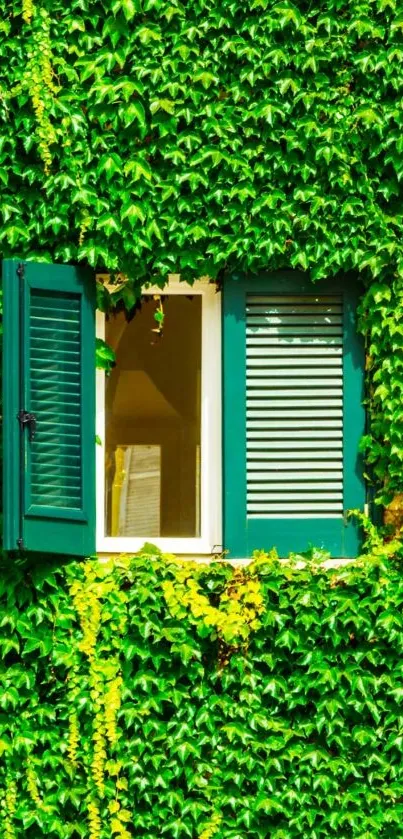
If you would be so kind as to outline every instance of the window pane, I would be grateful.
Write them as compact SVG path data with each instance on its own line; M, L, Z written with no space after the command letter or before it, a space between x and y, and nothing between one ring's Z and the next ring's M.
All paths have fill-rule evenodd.
M153 332L157 324L154 319L157 303L151 296L144 297L141 308L129 324L122 313L112 316L106 323L106 339L116 352L117 365L106 381L106 431L105 462L106 484L105 526L107 536L166 537L195 537L200 535L200 444L201 426L200 397L201 369L201 296L169 295L164 300L165 323L162 337Z

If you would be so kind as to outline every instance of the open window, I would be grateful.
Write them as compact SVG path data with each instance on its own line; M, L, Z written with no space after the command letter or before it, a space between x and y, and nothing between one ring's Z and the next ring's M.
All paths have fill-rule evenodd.
M221 343L220 296L211 284L199 280L192 286L171 280L165 289L146 289L134 318L128 322L124 314L98 315L98 336L104 338L116 353L116 366L109 376L98 370L97 403L97 433L102 443L98 450L97 475L97 549L101 552L135 552L147 541L158 545L162 550L185 554L208 554L221 543L221 380L220 373ZM159 303L154 295L162 296L165 320L162 336L156 335L154 314Z
M164 289L145 289L139 307L131 321L122 313L97 316L98 335L108 341L116 352L117 365L109 376L98 370L95 402L95 273L76 267L5 261L2 266L3 300L3 488L4 548L85 556L96 552L136 552L148 541L167 552L196 556L227 548L230 558L248 558L255 549L276 547L280 556L305 549L310 542L338 557L352 557L359 551L359 533L346 512L365 505L365 488L359 443L366 423L363 404L364 348L355 326L359 287L353 276L314 285L302 274L287 271L258 277L230 276L224 282L222 316L221 295L213 284L199 280L191 287L172 278ZM161 296L165 319L162 337L155 333L156 294ZM223 456L223 492L220 482Z

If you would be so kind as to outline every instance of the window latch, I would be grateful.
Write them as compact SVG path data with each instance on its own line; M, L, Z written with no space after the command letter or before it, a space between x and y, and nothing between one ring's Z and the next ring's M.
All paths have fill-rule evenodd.
M34 439L36 431L37 422L35 414L28 412L24 410L20 410L17 415L17 419L20 425L21 431L25 431L24 430L26 426L29 430L29 439L31 443Z

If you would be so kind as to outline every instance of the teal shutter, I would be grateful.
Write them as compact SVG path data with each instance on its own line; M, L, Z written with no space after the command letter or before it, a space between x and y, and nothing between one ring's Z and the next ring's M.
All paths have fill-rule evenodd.
M95 280L93 272L78 267L4 261L2 268L3 297L3 483L4 545L5 550L26 550L83 556L95 553Z
M300 274L284 273L260 278L230 277L224 287L224 545L234 557L249 556L254 549L276 547L281 556L306 549L309 543L328 550L337 557L353 557L359 549L358 528L345 514L347 510L356 507L362 508L365 502L363 467L358 448L365 424L363 401L364 358L363 344L356 332L355 317L358 290L356 280L349 278L314 286Z

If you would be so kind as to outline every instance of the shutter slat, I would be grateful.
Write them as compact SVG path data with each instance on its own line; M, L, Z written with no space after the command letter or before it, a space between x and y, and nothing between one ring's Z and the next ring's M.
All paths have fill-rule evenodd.
M316 297L311 295L299 295L293 298L287 295L263 295L248 295L247 304L247 308L261 305L266 309L271 306L285 305L295 307L300 307L304 305L311 307L317 306L323 308L332 305L340 305L340 297L337 295L332 295Z
M73 297L69 299L65 298L62 307L58 307L58 298L51 295L45 298L44 296L40 301L34 299L32 300L31 309L33 311L37 310L42 311L45 309L51 309L60 308L64 312L72 310L76 313L79 309L80 305L78 299Z
M247 295L246 356L247 510L248 517L305 517L342 515L343 509L343 348L342 299L338 296L319 297L313 296L295 297L264 295Z
M65 342L73 342L80 333L75 323L71 329L71 327L67 327L65 323L63 324L64 328L64 333L62 337L60 335L60 330L53 325L46 324L45 320L40 325L36 325L32 321L31 330L32 339L35 340L41 339L46 340L52 340L56 337Z
M343 475L341 469L335 470L328 469L324 472L319 472L312 468L312 471L303 470L294 472L292 471L281 471L277 470L261 472L257 471L255 473L251 467L249 482L250 487L253 488L254 482L258 482L261 487L268 487L275 483L279 483L279 485L286 487L291 483L296 487L298 481L305 483L313 483L320 480L320 486L326 486L326 481L331 481L332 486L337 486L342 483Z
M278 372L283 368L293 368L292 375L298 374L298 370L301 370L301 374L306 376L310 374L309 367L320 368L326 367L326 375L332 375L328 368L338 368L335 374L339 375L342 368L342 359L338 357L330 357L325 359L320 357L306 357L302 358L282 356L281 358L267 357L260 359L260 364L257 359L253 359L253 367L248 363L247 375L255 377L261 375L262 371L253 369L257 367L266 367L270 376L275 375L272 371L273 366Z
M288 481L282 482L273 478L268 484L262 481L256 481L256 493L253 481L250 482L248 495L252 498L259 498L262 494L266 499L268 492L275 492L277 498L277 493L285 492L289 496L289 492L315 492L326 493L326 491L333 492L344 489L342 480L338 481L327 481L323 480L317 481Z
M294 408L279 410L274 410L270 406L270 419L274 420L281 419L287 420L292 419L301 419L301 421L312 418L312 410L298 408L298 410ZM342 409L327 409L315 408L315 416L318 420L322 418L329 419L342 419ZM256 420L264 419L268 416L267 409L260 408L255 410L249 408L247 411L247 420L257 419Z
M76 494L75 489L77 480L74 474L69 476L65 474L63 478L64 490L72 494ZM60 492L60 482L58 476L54 475L48 478L46 490L56 489ZM39 491L43 490L42 484L38 483L32 485Z
M311 367L326 367L326 375L329 376L329 367L336 367L339 375L342 368L342 359L334 355L327 358L323 358L319 355L315 357L307 356L301 357L299 354L295 357L285 355L273 356L266 355L264 358L253 358L248 361L248 376L259 376L262 371L254 368L265 367L272 374L271 368L274 367L279 370L283 367L287 367L300 368L304 371L304 375L307 375L307 370Z
M246 322L246 332L247 336L255 336L257 326L262 335L279 334L287 334L290 330L296 334L303 334L312 330L313 334L319 333L323 335L323 315L307 315L289 314L285 315L276 314L261 318L247 317ZM326 315L326 323L330 334L342 334L342 319L340 315Z
M81 458L71 453L63 452L63 458L60 457L59 453L55 451L54 453L47 452L43 455L39 455L35 457L32 457L31 461L39 470L43 467L49 468L49 475L54 468L59 470L62 479L63 474L68 474L69 469L74 468L80 468L81 462Z
M47 389L44 392L43 400L41 397L39 391L36 396L32 398L31 407L46 406L49 415L55 411L59 414L59 409L64 407L66 414L79 416L76 403L71 403L67 400L71 397L68 395L63 395L55 393L49 393Z
M288 489L284 490L277 488L273 488L273 491L251 492L247 492L247 500L251 506L272 503L281 504L283 500L287 503L293 501L303 502L315 504L324 504L325 501L342 501L342 492L335 490L333 492L302 490L293 492Z
M52 352L53 361L60 363L59 355L62 361L71 361L75 362L78 357L79 359L79 352L73 347L77 345L77 341L73 342L68 348L63 341L56 339L46 345L40 346L40 340L31 341L32 357L42 362L46 361L49 352Z
M269 399L247 399L246 407L255 410L259 408L267 413L271 412L271 408L283 408L288 411L291 408L321 408L325 410L327 407L332 408L341 408L341 399L329 399L325 397L316 399L314 397L306 399L291 399L279 399L278 391Z
M44 493L37 492L35 495L35 505L39 507L58 507L62 509L79 510L80 508L81 495L74 496L70 495L59 495L50 492Z
M37 343L41 346L53 341L56 337L60 343L67 346L75 344L76 337L80 334L76 328L74 331L66 331L61 335L59 330L53 328L49 329L39 328L32 326L31 331L31 336L33 345Z
M77 473L81 470L79 465L75 466L75 465L71 466L65 464L63 468L63 475L67 480L71 477L76 478ZM51 480L54 478L60 479L59 478L61 471L59 464L56 466L49 466L48 473L49 479Z
M271 441L282 440L287 445L291 444L294 440L298 446L302 440L311 445L316 440L322 439L333 441L342 439L342 429L314 429L298 430L287 428L283 426L281 430L258 428L251 428L248 424L247 429L247 436L250 441L260 440L266 442L267 440L267 445L271 445Z
M42 460L48 456L52 456L53 453L57 454L59 453L68 456L72 456L77 445L76 441L80 439L79 433L73 434L64 441L64 431L61 437L62 429L54 433L55 442L49 441L47 442L42 439L40 435L35 435L35 440L38 444L32 454L33 461L36 458L41 458ZM38 451L39 445L40 443L40 451Z
M60 321L60 327L65 329L65 324L71 324L76 330L77 326L77 322L76 315L78 311L73 310L69 311L65 310L63 306L59 308L54 308L48 307L45 312L43 310L41 306L36 308L34 305L31 309L31 316L33 325L40 326L42 321L44 321L49 329L49 318L52 318L53 322L53 327L55 326L57 321Z
M317 387L338 388L342 388L342 379L340 376L331 378L322 378L318 381L315 379L310 379L306 377L293 378L289 377L284 380L281 378L275 381L271 378L261 378L257 381L247 378L247 388L252 396L266 395L267 389L273 389L274 388L283 390L286 387L308 388L313 389Z
M77 374L79 367L79 363L80 357L78 352L73 358L70 358L70 353L68 358L63 357L59 359L53 357L57 352L56 348L50 360L49 359L46 352L40 353L31 353L32 371L35 375L34 382L36 384L37 375L42 369L46 369L44 364L48 363L49 374L55 373L60 374L72 373Z
M283 502L279 499L274 502L248 504L248 515L255 513L276 515L278 513L283 513L287 512L292 514L295 512L304 512L310 517L317 512L338 512L340 505L338 501L326 501L322 502L304 501L299 502L293 501L289 503Z
M279 380L286 378L308 381L326 376L332 379L338 379L342 380L342 366L332 366L324 372L322 368L309 367L309 370L303 367L293 365L287 366L282 365L278 367L273 367L268 370L266 374L260 370L248 370L247 384L253 385L255 379L257 378L261 381L265 382L266 380L271 382L274 379Z
M288 505L266 505L251 509L248 506L248 518L265 518L269 519L290 518L294 519L299 517L312 519L322 517L327 519L333 516L339 518L340 516L340 504L337 502L328 502L324 505L302 504L294 502Z
M281 359L285 356L288 360L292 356L305 356L313 357L317 356L322 359L327 355L338 357L342 355L342 348L335 346L321 346L312 341L303 346L296 346L293 341L289 346L284 346L282 342L278 342L277 346L265 346L266 342L262 343L265 349L264 358L259 355L259 348L247 346L247 357L249 359L249 364L257 364L264 361L271 356Z
M312 452L318 449L327 449L329 454L335 453L342 450L342 440L336 441L331 446L327 440L305 439L304 440L296 439L292 444L290 439L273 440L269 441L265 439L254 440L249 440L249 435L247 435L248 439L247 444L247 451L258 450L265 452L266 447L277 450L285 449L288 450L291 444L295 452L302 449L306 449Z
M293 468L300 468L302 463L296 461L304 461L303 468L306 469L309 465L311 461L321 461L320 465L324 468L331 468L338 458L340 469L342 462L342 452L329 452L312 449L308 451L294 449L293 451L286 450L280 453L277 449L269 451L267 449L253 450L247 451L247 455L248 469L250 461L255 461L259 463L259 468L263 468L265 461L269 464L268 468L285 468L285 461L291 461L295 462Z
M71 373L51 370L46 378L46 383L48 394L54 394L58 396L69 395L71 392L70 388L80 382L80 375L76 373ZM41 383L33 382L31 391L32 395L39 393L42 387ZM37 373L38 377L45 377L46 372L46 368L37 368Z
M42 429L36 432L36 436L42 441L49 442L53 442L55 446L59 444L59 440L53 429L46 430ZM73 429L72 432L69 428L64 431L64 435L66 438L71 437L77 437L77 431Z
M275 394L284 397L304 397L308 396L314 398L320 396L321 398L329 396L333 398L340 398L342 395L342 388L337 384L335 387L329 388L325 386L322 387L320 382L310 386L308 382L304 382L304 386L291 388L276 385ZM253 388L249 389L249 395L251 400L259 397L263 397L270 401L273 397L273 388L268 384L260 390Z
M343 319L343 310L342 305L332 304L328 306L310 306L309 304L295 305L285 303L281 303L277 306L247 306L245 314L246 324L251 325L255 323L266 325L276 319L282 325L283 317L285 326L288 322L288 318L295 318L295 326L304 326L307 321L311 321L314 325L321 326L334 322L340 324Z
M267 333L261 336L255 334L248 337L248 356L256 355L259 348L276 346L283 347L285 342L288 341L294 346L299 346L307 348L322 346L342 346L342 335L332 335L316 334L311 339L308 328L304 334L296 334L292 331L285 333L280 333L269 335Z
M326 420L323 419L317 420L308 419L284 420L282 418L281 427L287 429L341 429L342 427L342 419ZM272 429L276 430L279 426L278 420L252 419L254 420L248 420L247 425L248 429Z

